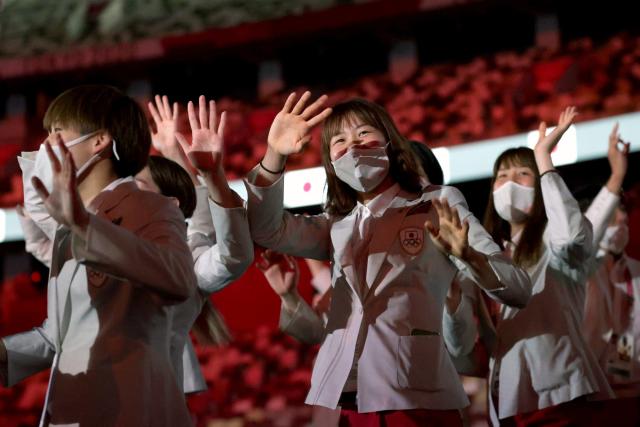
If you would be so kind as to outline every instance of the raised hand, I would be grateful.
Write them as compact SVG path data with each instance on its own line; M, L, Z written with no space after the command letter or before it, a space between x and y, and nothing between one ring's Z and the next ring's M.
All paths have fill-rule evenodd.
M215 101L210 100L207 108L207 102L204 96L199 96L199 102L198 113L196 114L194 104L190 101L187 108L189 121L192 134L192 139L190 144L182 134L176 132L176 138L183 149L192 165L203 174L218 173L223 173L223 162L224 130L226 122L226 113L222 112L218 121Z
M297 285L299 277L299 270L298 265L295 259L288 255L283 255L268 249L261 254L261 258L256 264L258 268L262 271L269 284L276 294L282 298L293 294L297 294Z
M84 235L89 221L89 215L81 199L77 189L76 172L75 164L71 154L59 134L55 134L54 138L61 150L62 160L58 159L51 147L49 140L45 141L45 148L52 166L53 180L53 186L50 193L39 178L35 176L32 179L33 186L43 201L45 207L51 216L60 224L69 227L74 231Z
M616 122L609 137L608 144L608 158L611 169L611 175L607 183L607 187L612 193L616 194L620 192L628 167L628 155L630 148L630 143L622 140L618 131L618 123Z
M534 149L537 165L541 174L553 168L553 165L551 159L551 154L563 135L570 126L577 115L576 107L572 106L568 107L560 114L558 123L554 130L547 135L546 131L547 127L545 122L541 122L539 128L539 139Z
M460 259L466 259L469 250L468 237L469 225L467 221L461 222L458 211L455 207L451 207L446 199L439 200L435 199L432 202L437 211L439 222L439 228L435 227L431 221L427 220L425 223L425 227L429 234L433 243L443 252L454 256Z
M153 146L165 157L172 159L181 149L176 138L178 113L178 103L174 102L171 108L167 96L163 96L155 95L155 106L153 102L148 102L148 108L155 124L156 131L152 133L152 138Z
M309 143L311 137L310 132L313 127L320 123L331 114L331 109L327 108L319 111L326 101L328 97L324 95L305 108L307 102L311 96L311 92L305 92L296 103L296 93L291 93L287 99L282 109L276 116L269 131L268 138L269 147L282 156L298 153Z

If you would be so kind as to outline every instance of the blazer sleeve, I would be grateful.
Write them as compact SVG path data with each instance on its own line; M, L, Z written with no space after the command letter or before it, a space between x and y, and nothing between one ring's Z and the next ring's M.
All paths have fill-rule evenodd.
M467 220L469 224L468 240L470 246L487 257L488 262L500 284L500 288L485 291L492 299L507 305L520 308L525 306L531 297L532 285L528 274L521 268L514 265L512 261L503 255L499 247L477 219L470 211L462 193L453 187L443 187L444 190L442 196L446 198L451 206L457 208L461 221ZM482 287L481 281L478 274L467 264L461 260L454 257L450 257L453 262L466 277Z
M294 215L284 211L283 205L284 189L284 181L283 176L269 187L260 187L253 184L257 172L255 168L249 174L245 183L248 195L248 214L251 233L255 242L264 247L280 252L302 257L323 260L329 259L331 243L330 238L330 218L325 214L312 216Z
M314 311L307 302L300 297L296 309L291 313L282 306L281 307L279 326L282 331L301 342L312 345L319 344L324 340L326 333L325 325L323 321Z
M474 315L474 309L475 301L473 297L474 287L473 283L462 284L463 281L469 282L469 279L465 279L459 272L454 279L461 282L462 292L461 300L455 312L450 314L446 307L443 312L443 336L446 347L451 356L458 357L469 354L473 349L478 334L478 330Z
M200 234L206 236L212 240L215 240L215 234L210 207L213 203L209 201L208 190L206 185L199 185L195 187L196 199L196 205L193 214L187 221L188 225L187 230L188 241L191 236Z
M72 243L72 254L77 261L97 270L132 282L164 296L167 302L174 303L188 299L196 290L196 279L193 266L193 259L186 243L186 233L184 219L178 208L168 203L148 206L152 213L147 224L135 233L113 223L101 216L91 214L85 241L74 233Z
M7 352L7 363L1 367L2 375L2 383L4 387L12 386L26 378L52 366L55 354L55 347L48 331L48 320L45 320L41 327L37 327L29 331L12 335L2 338L4 344Z
M195 261L195 270L199 289L208 294L218 291L240 277L252 264L254 257L253 243L249 229L246 211L244 207L224 208L212 202L209 216L215 230L216 244L206 245L210 240L201 237L201 241L207 246L191 247Z
M619 203L619 196L609 191L606 186L603 186L599 193L592 202L585 213L585 217L591 222L593 231L593 250L597 251L601 240Z
M458 373L463 375L486 378L489 370L489 359L495 348L496 334L490 315L478 288L472 285L469 281L461 282L463 294L463 301L465 305L448 318L446 312L443 321L443 336L453 363Z
M554 258L571 269L583 270L593 253L593 236L591 224L582 213L577 202L558 173L553 171L542 175L541 180L541 185L546 214L548 219L547 229L545 233L546 242Z
M31 254L37 259L45 265L50 268L51 264L53 247L53 242L41 228L28 216L17 210L17 214L25 239L25 248L27 252Z
M19 165L22 171L23 187L23 197L24 209L27 214L49 239L53 242L58 225L48 212L42 200L33 186L31 180L34 175L35 156L36 152L23 152L22 156L18 156Z

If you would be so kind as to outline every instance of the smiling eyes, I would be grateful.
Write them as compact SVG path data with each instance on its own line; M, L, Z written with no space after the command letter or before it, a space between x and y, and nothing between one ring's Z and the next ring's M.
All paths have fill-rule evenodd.
M533 176L532 172L530 170L522 169L524 170L520 170L516 171L516 177L528 177ZM505 171L501 172L498 172L497 177L496 177L498 180L503 179L508 179L508 173Z
M372 133L372 131L367 129L363 129L358 131L358 138L362 138ZM332 145L335 145L343 143L346 141L344 137L340 137L332 141Z

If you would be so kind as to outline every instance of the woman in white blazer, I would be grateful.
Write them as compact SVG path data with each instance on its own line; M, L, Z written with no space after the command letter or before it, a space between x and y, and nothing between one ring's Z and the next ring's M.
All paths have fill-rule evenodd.
M510 149L502 153L495 162L492 183L492 191L485 217L485 226L516 264L526 268L533 283L533 294L527 306L519 309L502 306L498 317L492 350L490 371L488 380L491 418L494 425L546 425L555 421L567 425L589 425L595 419L596 407L590 400L610 398L611 392L604 375L581 333L581 325L585 296L585 287L592 251L592 232L590 223L581 213L578 205L552 164L551 152L577 115L572 106L561 113L558 126L547 136L544 122L540 127L540 138L534 150L523 147ZM455 348L462 343L452 343L451 339L467 339L475 334L461 333L466 326L473 328L475 323L464 320L462 313L476 307L479 299L467 291L465 297L475 301L466 303L452 316L445 316L445 330L458 329L457 333L445 333L448 345ZM487 314L478 317L487 318Z
M313 371L311 388L306 403L332 409L341 408L340 418L349 426L372 422L376 425L460 425L459 409L467 405L468 401L445 349L441 335L444 298L451 280L460 271L470 277L494 298L518 306L526 304L531 289L527 275L501 256L498 247L468 210L462 195L452 187L421 186L422 173L405 139L401 137L387 112L377 105L364 100L352 100L318 113L326 96L307 106L308 91L296 102L292 93L270 128L266 156L249 175L247 182L249 218L252 236L258 244L281 252L303 257L332 261L332 298L326 328L316 314L301 310L289 312L289 330L315 331L322 343ZM282 173L287 156L301 151L310 140L310 128L328 117L322 132L323 161L328 180L328 199L324 214L309 217L284 213ZM432 238L426 238L425 222Z
M196 205L187 229L188 242L194 261L194 267L198 283L198 291L191 299L175 307L172 347L172 356L176 365L176 372L186 394L206 390L206 384L200 370L199 363L188 334L192 327L199 337L206 339L208 344L214 343L219 344L227 337L226 327L208 299L211 294L220 290L240 277L253 262L253 246L243 200L229 188L223 169L223 155L225 112L218 119L214 101L207 102L204 96L199 97L197 114L193 103L189 102L187 111L192 134L190 143L176 131L178 112L177 102L171 108L167 97L155 96L155 105L150 102L148 106L157 130L152 136L154 144L163 155L181 166L195 187ZM195 176L194 169L198 171L205 185ZM183 186L190 185L184 179Z
M628 166L629 142L623 142L618 133L618 123L613 128L608 140L608 158L611 169L611 176L584 213L593 225L595 259L587 286L583 331L587 342L597 358L616 396L607 406L611 425L624 426L634 426L640 423L640 296L640 262L625 255L625 247L629 239L628 218L624 206L620 204L620 194Z
M41 425L186 426L192 423L174 374L169 351L172 305L187 299L196 291L196 279L185 239L184 215L167 198L137 189L132 177L146 164L150 142L147 123L135 101L113 88L104 86L82 86L70 90L55 99L45 116L45 126L51 130L59 155L47 141L41 149L50 168L40 168L36 157L33 184L53 225L53 247L47 301L47 319L41 328L1 339L0 352L5 384L10 385L51 366L51 375ZM47 222L46 215L41 211L32 213Z

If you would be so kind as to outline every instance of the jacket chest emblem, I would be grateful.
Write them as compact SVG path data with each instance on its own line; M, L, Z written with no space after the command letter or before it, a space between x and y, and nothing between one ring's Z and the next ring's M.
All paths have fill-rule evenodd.
M404 251L410 255L416 255L423 249L424 245L424 231L422 228L414 227L408 227L401 230L399 235L400 241L401 246Z

